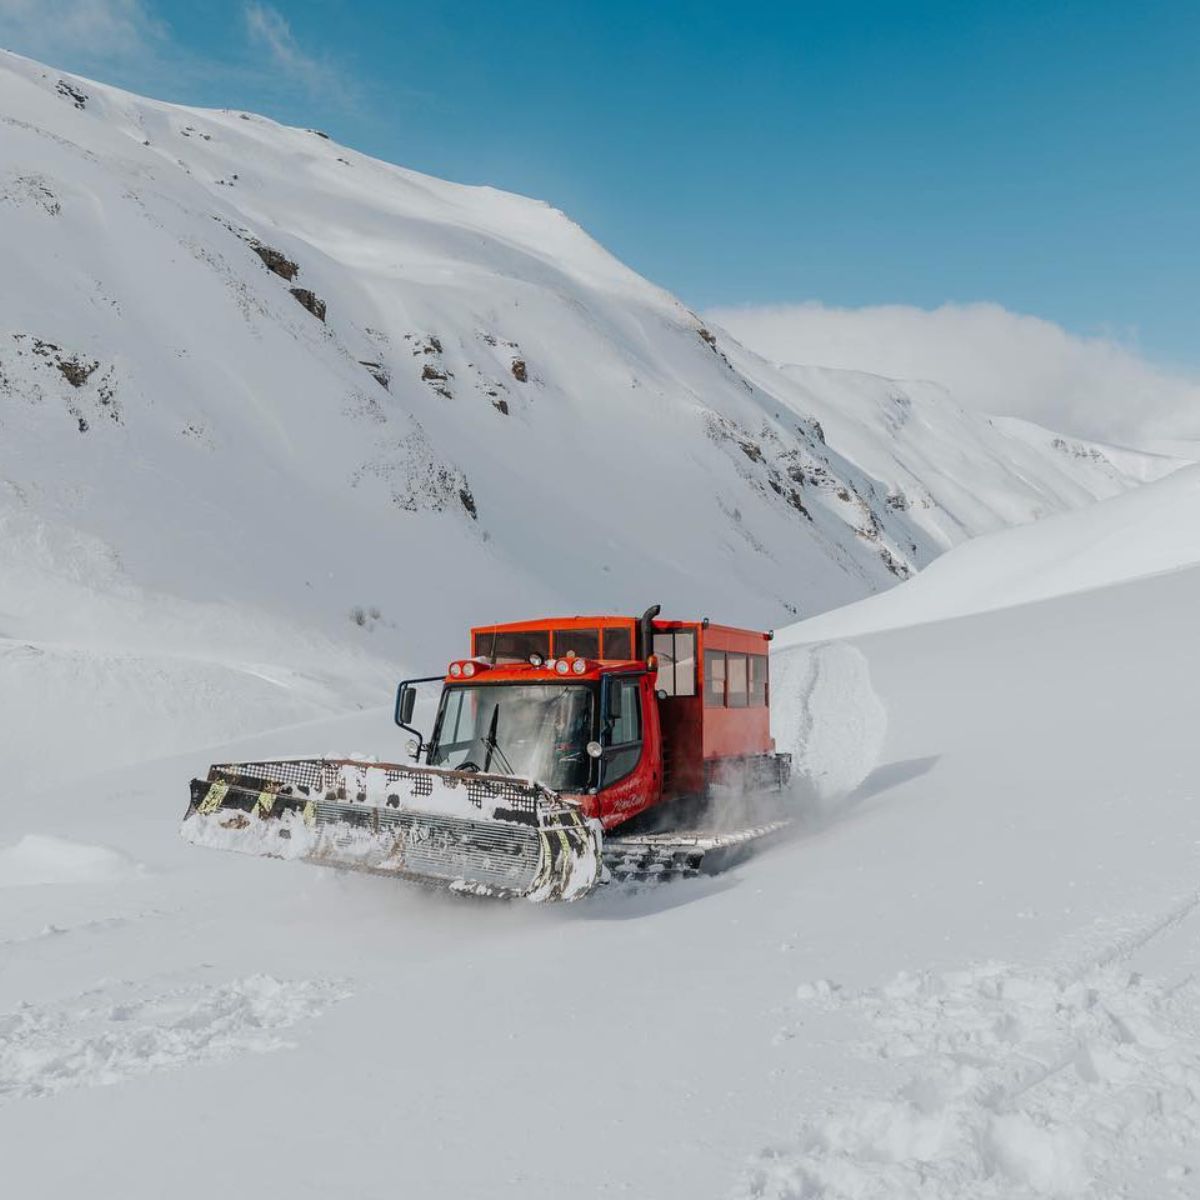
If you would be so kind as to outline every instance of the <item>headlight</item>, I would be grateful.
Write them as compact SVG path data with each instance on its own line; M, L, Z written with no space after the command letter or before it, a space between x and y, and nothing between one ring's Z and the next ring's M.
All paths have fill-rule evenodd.
M567 659L558 659L555 664L555 672L561 675L565 675L569 673L571 668L570 663Z
M462 674L466 677L472 677L476 672L476 666L473 662L468 662L462 665Z
M462 675L462 666L456 662L451 664L449 672L451 676L458 677Z
M573 666L572 668L575 674L582 674L586 672L587 668L587 661L581 658L576 658L573 662Z
M534 667L539 668L544 665L544 659L540 654L534 653L529 656L528 662Z

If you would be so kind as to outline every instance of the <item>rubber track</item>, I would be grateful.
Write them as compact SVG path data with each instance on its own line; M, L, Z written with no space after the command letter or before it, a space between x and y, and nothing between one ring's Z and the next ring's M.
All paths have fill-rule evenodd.
M782 834L790 825L789 821L779 820L728 832L706 831L680 831L639 835L606 837L603 846L603 859L611 880L618 882L659 882L716 873L742 860Z

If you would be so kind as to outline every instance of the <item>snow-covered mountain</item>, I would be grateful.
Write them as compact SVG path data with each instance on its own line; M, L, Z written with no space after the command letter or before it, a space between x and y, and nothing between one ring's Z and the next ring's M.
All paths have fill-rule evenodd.
M15 503L103 539L141 583L198 598L235 597L330 628L357 607L381 610L375 642L395 652L405 644L385 623L414 623L444 638L473 618L511 616L538 608L625 608L646 596L687 611L706 606L770 625L795 605L809 610L879 589L935 553L858 470L824 445L814 422L743 377L696 316L612 258L558 211L520 197L426 178L346 150L313 131L289 129L247 113L194 111L153 103L8 56L0 60L0 251L9 285L0 301L1 474Z
M851 375L779 372L620 264L558 211L522 197L434 180L348 151L314 130L290 129L249 113L193 110L145 100L5 54L0 56L0 259L8 285L0 295L0 510L21 523L41 553L80 537L106 549L132 586L225 607L232 626L259 621L231 613L254 608L403 659L433 641L444 647L470 620L518 616L534 610L630 609L645 600L767 626L884 589L966 535L1109 495L1160 467L1095 449L1029 447L1028 432L969 420L949 399ZM6 631L45 635L41 610L10 597ZM895 470L877 443L908 419L903 468ZM849 396L871 397L852 437L840 417ZM9 571L30 546L27 537L6 546ZM87 586L70 554L56 566Z
M913 521L945 549L978 535L1089 505L1094 500L1119 494L1135 484L1160 478L1177 469L1186 456L1125 449L1065 436L1017 418L985 416L963 407L939 384L923 381L899 381L851 371L782 364L780 371L804 390L794 402L820 420L828 442L887 488L890 503L908 510Z

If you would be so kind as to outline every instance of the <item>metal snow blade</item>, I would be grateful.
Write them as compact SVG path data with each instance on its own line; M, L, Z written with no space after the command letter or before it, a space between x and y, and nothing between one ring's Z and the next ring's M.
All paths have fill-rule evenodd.
M194 779L180 834L192 844L393 876L479 894L528 898L539 901L576 899L590 892L602 875L599 825L582 818L577 808L538 784L507 776L338 759L296 759L213 765L204 780Z

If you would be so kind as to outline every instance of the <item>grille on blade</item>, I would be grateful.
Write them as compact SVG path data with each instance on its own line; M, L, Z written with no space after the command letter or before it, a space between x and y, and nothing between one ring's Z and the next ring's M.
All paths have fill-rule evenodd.
M466 819L318 800L314 805L317 826L330 838L335 854L338 847L340 829L348 845L354 842L358 829L395 839L389 843L394 869L424 878L448 882L458 882L524 893L531 887L539 868L540 843L537 828L505 822L477 822Z
M216 771L230 782L254 781L274 785L287 794L365 801L367 780L379 781L386 793L395 790L417 799L431 796L436 779L448 788L464 787L467 800L481 811L485 808L502 819L537 825L538 797L545 792L538 785L502 776L468 774L395 764L314 759L284 760L218 764L210 769L210 780Z

